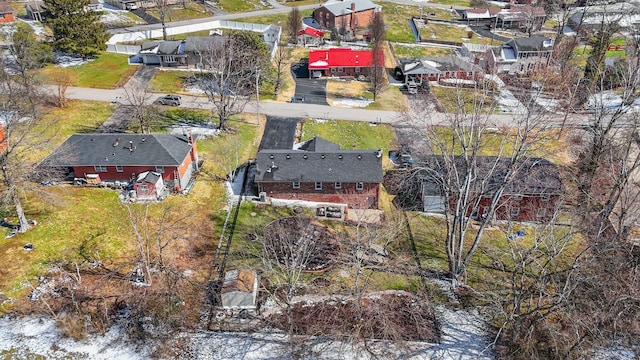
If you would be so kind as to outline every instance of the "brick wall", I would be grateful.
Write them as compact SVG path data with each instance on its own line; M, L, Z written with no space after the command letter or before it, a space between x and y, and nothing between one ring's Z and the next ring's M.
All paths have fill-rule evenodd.
M301 200L317 202L342 203L348 204L350 208L365 209L369 208L378 209L379 184L375 183L363 183L363 190L356 190L356 183L341 183L341 189L335 189L335 183L322 183L322 190L315 190L315 183L311 182L307 183L301 182L299 189L293 189L293 182L282 182L278 183L262 182L257 184L260 192L265 192L268 197L289 200Z

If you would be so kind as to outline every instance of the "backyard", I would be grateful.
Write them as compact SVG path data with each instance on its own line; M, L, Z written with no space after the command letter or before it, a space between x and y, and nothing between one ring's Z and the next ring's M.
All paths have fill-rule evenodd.
M128 65L128 55L103 52L95 59L81 65L68 67L69 71L73 73L72 82L68 85L72 86L111 89L123 86L137 70L138 66ZM45 82L51 82L50 78L55 77L55 65L49 64L38 73Z

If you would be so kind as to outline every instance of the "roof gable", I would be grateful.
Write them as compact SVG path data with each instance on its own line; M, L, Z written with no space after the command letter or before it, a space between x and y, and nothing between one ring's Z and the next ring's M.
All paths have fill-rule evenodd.
M95 133L93 134L75 134L70 137L43 161L43 165L52 166L173 166L181 165L190 152L192 147L186 136L163 134L107 134Z

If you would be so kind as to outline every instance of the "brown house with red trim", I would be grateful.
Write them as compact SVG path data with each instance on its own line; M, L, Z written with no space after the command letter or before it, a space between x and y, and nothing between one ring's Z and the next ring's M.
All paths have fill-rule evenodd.
M257 155L255 182L257 183L259 192L264 192L267 197L288 200L298 200L327 203L347 204L350 208L363 209L378 209L379 188L383 178L381 152L377 150L341 150L339 145L320 138L316 137L299 145L292 150L260 150Z
M120 133L112 134L94 133L92 134L75 134L69 138L44 160L41 166L63 169L69 178L77 178L92 179L95 183L108 182L117 182L132 183L136 181L140 174L150 171L160 174L165 185L173 191L181 191L185 189L198 169L198 155L195 142L192 135L149 134L124 134Z
M323 27L327 29L335 29L341 33L352 32L357 29L367 28L371 22L375 13L381 11L381 7L368 0L329 0L313 11L313 18Z
M441 56L439 57L409 58L402 58L397 60L396 74L396 78L403 79L405 83L410 82L414 82L420 84L425 81L440 81L446 79L452 79L476 81L482 78L484 74L481 67L465 60L457 56Z
M7 1L0 1L0 23L13 23L15 20L13 10L10 3Z
M561 205L564 189L557 166L544 159L538 158L531 158L525 160L517 170L512 180L507 183L499 200L494 217L498 220L505 220L535 222L547 221L551 219ZM509 158L486 157L479 157L475 166L475 180L471 185L472 200L465 211L469 217L477 217L482 216L487 213L495 191L504 180L504 170L508 167ZM445 198L442 185L446 180L449 170L443 164L443 156L431 156L427 158L428 165L425 169L421 189L421 196L424 212L444 213L447 202L452 212L456 204L455 193L451 194L451 199ZM463 159L455 156L456 172L464 174L466 170Z

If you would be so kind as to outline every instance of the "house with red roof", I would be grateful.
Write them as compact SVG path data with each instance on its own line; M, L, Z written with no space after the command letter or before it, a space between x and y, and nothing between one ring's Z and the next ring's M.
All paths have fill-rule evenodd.
M357 77L361 75L368 76L372 67L374 66L374 56L380 65L384 65L384 55L381 51L375 57L372 50L353 50L349 48L333 48L329 49L314 50L309 53L309 60L308 69L311 77L332 76L350 76Z
M15 21L14 14L13 10L10 3L7 1L0 1L0 23L12 23Z
M298 44L305 46L311 45L312 46L317 46L323 43L324 37L324 32L309 26L304 26L304 28L298 31L297 36L298 34Z

